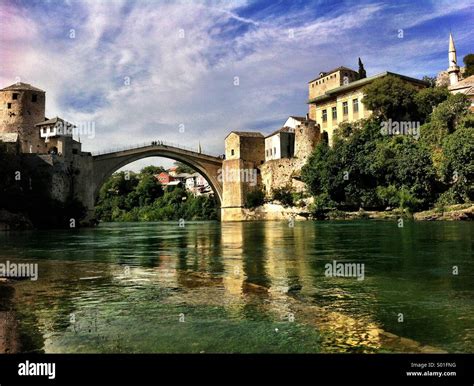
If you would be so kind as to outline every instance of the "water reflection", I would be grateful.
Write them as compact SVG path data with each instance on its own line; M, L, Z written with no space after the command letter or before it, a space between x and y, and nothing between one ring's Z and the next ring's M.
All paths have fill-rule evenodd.
M291 227L286 222L236 223L190 222L182 229L175 223L139 224L107 224L95 229L55 233L55 237L42 233L1 235L0 259L19 259L39 262L41 275L37 282L25 281L0 286L1 295L0 352L36 351L61 352L395 352L472 351L474 332L473 283L469 275L452 276L451 268L456 263L462 272L473 272L471 224L446 224L408 223L401 229L391 222L303 222ZM324 264L333 260L365 263L366 279L358 282L355 278L329 278L324 276ZM401 312L405 316L402 324L397 319Z

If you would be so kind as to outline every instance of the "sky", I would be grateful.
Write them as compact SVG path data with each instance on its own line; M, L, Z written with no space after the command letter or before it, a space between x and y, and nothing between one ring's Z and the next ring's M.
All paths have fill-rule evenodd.
M0 4L0 88L20 80L46 90L46 117L58 116L90 129L81 135L83 150L95 152L160 140L194 148L200 143L203 152L216 155L224 153L224 139L231 130L258 131L267 134L281 127L288 116L307 114L308 82L320 73L342 65L358 70L358 56L362 59L369 77L386 70L414 77L433 76L448 67L447 53L449 32L453 33L460 63L463 56L474 51L474 3L470 0L379 1L375 0L289 1L232 1L72 0L68 1L2 0ZM150 162L138 161L141 166Z

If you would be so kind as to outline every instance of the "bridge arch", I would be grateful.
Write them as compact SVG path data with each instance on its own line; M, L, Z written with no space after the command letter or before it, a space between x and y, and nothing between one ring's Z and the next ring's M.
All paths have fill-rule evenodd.
M93 156L93 187L94 202L96 201L101 187L112 174L124 166L138 160L151 157L162 157L172 159L183 163L194 169L202 175L210 185L217 199L220 207L222 203L222 184L218 178L220 169L222 168L222 158L212 156L173 146L160 144L158 145L145 146L102 154Z

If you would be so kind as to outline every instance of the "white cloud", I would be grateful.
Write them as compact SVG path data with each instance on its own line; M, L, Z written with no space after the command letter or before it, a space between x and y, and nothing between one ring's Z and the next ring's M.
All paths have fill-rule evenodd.
M351 7L350 12L312 17L309 9L302 9L295 13L256 20L239 16L237 9L246 3L228 2L107 2L106 1L71 2L74 18L45 24L45 17L34 19L20 9L5 5L0 6L2 15L9 14L4 27L9 31L22 30L21 34L9 33L0 42L2 50L10 53L0 80L3 85L12 83L14 76L20 74L25 81L47 90L47 116L59 115L73 121L95 121L97 132L95 140L82 139L86 150L94 150L160 139L196 148L201 141L204 151L222 154L224 138L230 130L245 130L263 121L261 129L268 132L276 128L274 122L282 124L288 115L306 113L307 82L320 71L341 65L357 66L357 56L363 56L368 70L403 68L403 64L394 65L393 57L399 61L406 53L407 47L414 50L413 42L397 42L385 48L381 56L377 38L372 38L363 27L375 20L385 21L383 11L387 5L371 4ZM438 41L422 41L412 54L409 66L419 66L418 58L434 48ZM93 100L87 109L65 101L73 97ZM58 37L56 31L68 32L70 28L76 28L76 39ZM185 133L179 133L179 124L185 124ZM235 76L239 76L240 86L234 86ZM123 84L126 77L130 77L130 86ZM290 37L289 29L293 29L294 37Z

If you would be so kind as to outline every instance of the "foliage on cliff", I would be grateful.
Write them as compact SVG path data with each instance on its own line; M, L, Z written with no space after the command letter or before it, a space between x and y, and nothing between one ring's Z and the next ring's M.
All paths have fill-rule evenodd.
M437 205L445 205L470 202L474 201L474 119L468 108L469 102L463 94L449 95L444 89L434 88L417 91L409 85L399 83L391 86L390 79L381 80L366 89L367 94L363 101L377 112L370 119L342 125L335 134L333 148L321 142L316 148L302 171L302 177L318 204L331 203L330 207L375 208L398 207L412 211L426 209ZM400 119L413 121L420 126L417 132L390 135L382 129L385 121L400 122Z
M150 167L142 169L141 173L122 172L113 174L100 190L98 204L96 208L96 215L99 220L108 222L115 221L160 221L184 219L189 220L213 220L218 218L217 211L217 204L213 197L195 196L179 186L164 190L162 186L150 172Z

